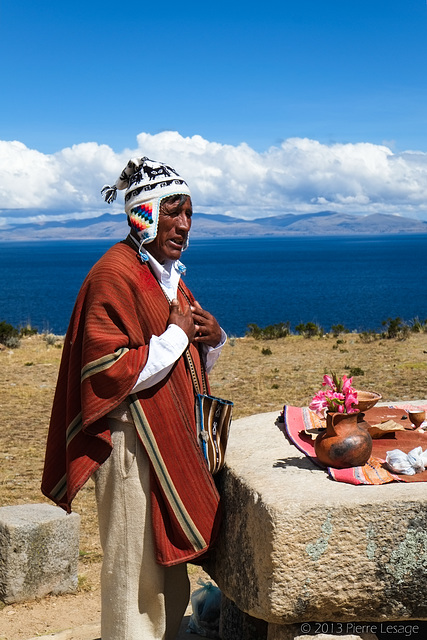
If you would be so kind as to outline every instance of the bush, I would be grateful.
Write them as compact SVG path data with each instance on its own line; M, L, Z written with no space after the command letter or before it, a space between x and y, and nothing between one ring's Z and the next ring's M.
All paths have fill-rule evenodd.
M263 348L261 351L262 354L265 355L272 355L272 352L270 348Z
M262 330L257 324L251 323L248 326L245 336L252 337L256 339L260 339L261 334Z
M416 333L427 332L427 319L423 321L422 321L417 317L412 320L410 324L410 330L411 332Z
M20 339L18 335L13 335L6 338L3 343L6 347L11 349L15 349L20 347Z
M340 334L345 333L349 333L349 331L345 326L341 324L336 324L338 325L332 325L331 329L334 337L338 337Z
M58 339L59 338L55 335L51 333L48 333L44 334L43 338L48 346L54 346L56 343Z
M9 324L4 321L0 321L0 343L4 344L7 348L15 348L19 347L19 331L10 324Z
M397 338L402 340L406 339L409 335L410 329L408 325L402 321L400 317L397 317L393 319L388 317L387 321L383 321L382 324L387 330L381 335L388 339Z
M294 328L298 334L302 335L307 338L318 336L322 336L324 333L323 329L317 324L312 322L305 323L301 323Z
M355 367L345 366L344 368L349 371L349 377L360 376L364 376L365 373L364 370L359 367Z
M371 330L369 331L365 331L359 334L359 340L363 343L369 343L378 339L378 336L375 331Z
M246 336L255 338L257 340L272 340L289 336L290 334L290 322L282 322L273 325L269 325L264 328L261 328L257 325L252 323L248 325L248 331L246 332Z
M34 335L38 333L38 330L30 325L31 324L27 324L25 327L21 327L19 333L21 337L25 337Z

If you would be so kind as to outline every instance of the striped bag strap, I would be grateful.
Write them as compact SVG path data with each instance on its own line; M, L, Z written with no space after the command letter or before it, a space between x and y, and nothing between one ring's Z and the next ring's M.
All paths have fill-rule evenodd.
M193 359L190 352L190 349L187 347L184 353L187 363L192 379L195 392L196 395L201 393L198 379ZM207 387L204 366L202 360L201 361L202 393L207 395Z
M184 353L189 369L192 379L196 395L201 393L200 386L197 375L193 359L191 355L189 347L187 347ZM205 369L202 357L200 359L201 368L202 388L202 393L207 395L207 387ZM192 302L189 298L184 290L180 284L177 286L191 307Z

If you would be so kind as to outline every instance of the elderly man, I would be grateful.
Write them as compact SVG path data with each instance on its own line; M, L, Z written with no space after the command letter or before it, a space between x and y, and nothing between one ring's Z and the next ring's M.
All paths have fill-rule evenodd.
M219 522L219 496L197 441L194 408L195 394L190 367L199 379L213 367L226 338L215 318L198 304L180 278L186 269L180 261L182 251L187 247L192 215L191 195L188 186L172 167L143 158L130 160L114 186L102 189L107 202L114 201L118 189L125 189L125 205L130 231L128 237L108 250L89 272L79 293L66 336L48 436L42 492L69 512L74 496L91 475L95 480L101 543L104 555L101 577L103 640L171 640L175 637L189 598L189 585L185 563L203 556L215 539Z

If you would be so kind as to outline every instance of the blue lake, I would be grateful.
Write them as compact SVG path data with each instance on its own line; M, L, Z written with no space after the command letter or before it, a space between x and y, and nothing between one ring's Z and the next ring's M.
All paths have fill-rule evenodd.
M397 317L409 321L417 317L427 319L427 235L408 236L279 238L191 240L190 247L182 256L187 268L186 282L200 303L214 314L229 335L243 336L250 322L261 326L290 321L291 329L301 322L315 322L328 331L332 325L341 323L351 330L380 330L382 321ZM41 242L28 244L0 243L1 290L0 295L0 319L17 326L29 323L41 331L48 330L58 334L65 333L76 295L88 270L113 242L95 241Z

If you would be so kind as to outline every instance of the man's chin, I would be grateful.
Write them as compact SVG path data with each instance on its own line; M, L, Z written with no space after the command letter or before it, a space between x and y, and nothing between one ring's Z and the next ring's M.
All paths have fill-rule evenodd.
M172 254L177 257L174 259L179 259L181 255L183 250L184 244L185 243L181 244L170 243L167 248L168 252L172 255Z
M182 248L178 249L170 249L166 252L165 253L165 259L175 261L175 260L179 260L181 257L182 252Z

